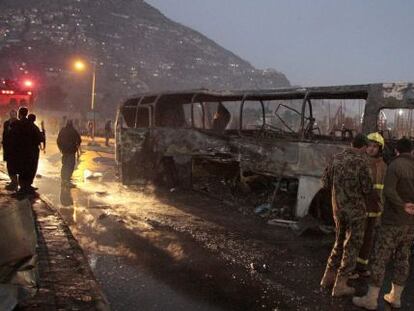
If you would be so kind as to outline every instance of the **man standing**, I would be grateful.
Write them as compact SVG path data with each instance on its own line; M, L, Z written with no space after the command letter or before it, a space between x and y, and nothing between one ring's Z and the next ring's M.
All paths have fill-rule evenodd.
M3 148L3 159L7 165L7 171L11 181L6 187L6 190L16 191L18 187L18 183L16 163L16 155L12 153L10 133L12 128L17 120L17 113L14 109L10 111L10 118L6 121L4 123L2 142Z
M108 146L109 146L109 140L112 135L111 120L108 120L105 125L105 145Z
M384 194L385 198L384 209L378 234L371 259L371 277L369 283L368 293L362 297L354 297L353 302L356 306L363 307L369 310L376 310L378 306L378 298L380 290L383 284L384 276L386 267L391 257L393 258L394 271L392 281L392 287L390 292L384 296L385 300L390 303L392 307L397 308L401 307L401 295L407 279L409 275L409 259L411 255L411 247L414 241L414 216L410 212L412 209L414 201L414 159L411 154L412 148L412 144L410 140L406 138L401 138L396 145L396 152L397 156L389 165L386 174L384 184Z
M71 177L73 173L75 167L76 159L76 154L79 147L81 143L81 138L79 134L73 126L72 120L68 120L66 126L60 130L58 135L57 142L58 147L62 154L62 161L61 178L62 186L72 187L74 186L71 182Z
M367 214L366 225L364 236L363 244L360 250L357 260L357 265L356 270L350 278L355 279L361 276L369 276L368 264L374 241L374 235L375 229L379 224L379 219L382 213L382 194L384 186L384 181L386 169L386 165L382 157L382 153L385 145L384 138L377 132L368 135L367 137L369 141L366 151L369 157L368 161L370 172L372 178L374 191L372 197L367 204L368 210L371 206L378 207L378 210L369 210Z
M88 121L87 125L88 129L88 135L92 141L94 138L94 125L92 121Z
M336 297L354 294L355 288L347 286L348 276L355 269L357 257L363 241L366 218L366 206L365 199L371 194L373 187L365 156L366 149L368 142L366 136L359 134L352 140L352 147L334 156L332 161L326 169L322 181L323 187L332 192L332 204L336 230L336 240L327 263L326 269L320 285L325 288L333 285L332 296Z

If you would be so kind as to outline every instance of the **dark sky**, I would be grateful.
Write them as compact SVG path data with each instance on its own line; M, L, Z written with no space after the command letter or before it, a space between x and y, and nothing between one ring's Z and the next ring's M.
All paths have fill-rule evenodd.
M361 83L395 81L414 81L414 1L406 0L249 0L146 0L149 4L153 5L171 19L197 30L243 58L258 68L274 68L286 74L293 84L312 85L355 84Z

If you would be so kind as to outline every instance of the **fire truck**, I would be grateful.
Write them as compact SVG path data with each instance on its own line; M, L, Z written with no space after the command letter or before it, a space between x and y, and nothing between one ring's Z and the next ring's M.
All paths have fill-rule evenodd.
M3 116L7 115L9 111L13 109L17 110L21 106L26 106L30 111L33 107L34 101L33 82L29 79L21 80L15 80L0 78L0 115Z

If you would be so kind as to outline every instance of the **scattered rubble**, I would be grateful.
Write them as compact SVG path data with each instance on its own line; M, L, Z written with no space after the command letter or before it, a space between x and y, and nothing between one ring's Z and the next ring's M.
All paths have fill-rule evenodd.
M1 198L0 213L0 228L2 237L0 241L0 295L4 298L0 300L0 310L13 310L16 305L23 300L36 294L38 281L37 274L37 269L38 261L36 255L37 235L32 211L31 204L28 200L18 201L12 200L5 198Z
M97 179L103 177L103 174L100 172L93 172L89 170L85 170L84 173L84 178L85 180L90 179Z

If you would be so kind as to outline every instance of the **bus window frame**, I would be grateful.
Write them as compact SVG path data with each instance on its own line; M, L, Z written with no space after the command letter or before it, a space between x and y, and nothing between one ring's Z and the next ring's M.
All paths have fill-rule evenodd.
M136 112L135 117L136 115L135 121L134 128L139 129L148 129L153 127L152 117L153 113L153 109L152 105L137 105L136 110ZM138 127L138 117L139 111L140 109L147 110L148 110L148 126L146 127Z
M239 129L238 131L240 135L241 135L243 131L245 131L248 129L244 129L243 124L244 109L246 101L248 101L248 97L246 94L242 99L240 105L239 125ZM259 130L262 131L264 130L266 124L265 115L265 106L262 98L258 100L254 100L259 102L261 106L262 118L262 124Z

